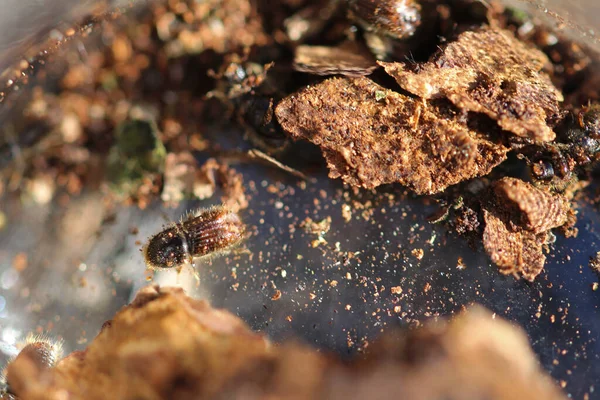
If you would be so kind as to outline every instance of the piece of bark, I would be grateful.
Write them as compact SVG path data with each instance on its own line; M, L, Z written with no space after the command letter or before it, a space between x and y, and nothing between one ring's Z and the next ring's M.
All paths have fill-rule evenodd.
M498 267L502 273L520 275L532 282L542 272L545 262L544 247L548 241L550 230L554 228L560 227L568 222L570 204L567 198L561 195L539 189L534 186L519 179L506 177L494 183L492 187L492 200L483 206L485 226L483 236L483 244L486 251L492 260Z
M514 220L521 224L523 228L536 234L564 225L567 221L568 212L570 208L569 202L564 196L539 189L534 186L519 179L513 178L504 178L494 183L494 193L510 213L515 216Z
M520 229L516 230L510 230L504 221L489 211L484 209L484 215L485 227L483 237L483 244L486 251L492 260L503 274L509 274L520 275L527 280L532 281L540 274L543 269L546 257L543 253L543 246L546 242L546 233L536 234L530 231Z
M508 31L485 27L477 30L464 32L433 56L431 60L423 65L418 65L414 72L407 64L379 62L388 74L395 78L402 88L425 99L447 98L463 110L483 113L496 121L502 129L537 142L545 142L553 140L556 136L551 127L560 119L561 113L558 103L563 100L563 96L541 69L549 60L541 51L527 46L518 40Z
M447 187L471 178L484 175L506 158L507 148L487 135L470 129L448 109L442 110L407 96L387 89L366 78L333 78L306 88L282 100L276 108L276 115L281 126L295 139L306 139L321 147L329 168L331 178L341 177L345 182L354 186L373 188L383 184L397 182L407 186L419 194L431 194L441 192Z
M556 400L565 398L547 375L541 371L524 332L479 307L472 308L451 322L442 321L427 324L421 329L387 335L372 346L366 356L348 363L295 343L273 346L261 335L251 332L241 320L228 312L214 309L205 302L187 297L181 289L152 286L141 290L132 303L121 310L102 329L86 350L72 353L52 368L44 371L34 368L27 357L21 357L22 362L10 365L12 387L20 398L36 400L173 399L276 399L281 398L308 399L378 399L391 398L421 400L436 398L470 400L505 400L523 398Z

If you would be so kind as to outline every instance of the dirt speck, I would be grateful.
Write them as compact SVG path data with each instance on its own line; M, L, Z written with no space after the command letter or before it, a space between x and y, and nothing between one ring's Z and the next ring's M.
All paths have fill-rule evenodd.
M27 268L28 264L28 257L26 253L22 252L20 252L15 255L13 259L12 266L14 270L18 272L22 272Z

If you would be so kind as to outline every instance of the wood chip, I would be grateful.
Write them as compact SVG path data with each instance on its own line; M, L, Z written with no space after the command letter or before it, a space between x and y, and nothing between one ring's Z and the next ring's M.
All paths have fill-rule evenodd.
M532 282L543 269L546 257L543 253L543 245L546 239L546 234L536 234L532 232L523 230L511 231L505 222L487 210L484 210L484 219L486 224L483 236L483 244L492 261L496 264L502 273L520 275Z
M547 191L540 190L532 185L516 178L504 178L494 183L492 187L492 199L489 204L483 206L485 225L483 237L484 248L493 261L503 273L521 275L531 282L542 271L546 258L543 253L544 247L548 241L550 230L564 225L568 221L569 202L564 196Z
M563 101L563 96L541 69L549 61L541 51L528 47L513 36L510 32L486 27L478 30L465 32L439 52L426 64L418 66L418 70L412 72L406 64L379 62L388 74L394 77L400 86L412 93L425 99L446 98L463 110L483 113L496 120L500 127L519 136L542 142L551 141L556 137L551 127L560 119L559 102Z
M332 78L317 85L308 87L282 100L276 108L276 115L283 128L295 139L307 139L320 147L327 161L331 179L340 177L348 184L371 189L386 183L399 182L409 187L419 194L431 194L443 191L446 187L474 177L484 175L506 158L507 148L484 134L470 129L454 115L451 109L440 109L383 87L364 77L356 78Z

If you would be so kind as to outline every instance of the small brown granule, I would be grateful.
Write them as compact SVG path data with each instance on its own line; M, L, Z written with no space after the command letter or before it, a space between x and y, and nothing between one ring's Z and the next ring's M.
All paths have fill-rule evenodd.
M331 224L332 220L330 216L318 222L315 221L308 217L300 223L300 227L304 229L307 233L319 235L322 235L330 231Z
M321 236L316 239L311 241L311 246L312 248L316 248L322 244L327 244L327 241Z
M396 287L391 287L391 293L394 294L402 294L403 291L401 286L394 286Z
M428 281L427 284L426 282L423 288L423 292L426 293L430 291L432 286L431 285Z
M272 297L270 298L274 301L275 301L279 300L282 296L282 292L280 290L276 290Z
M411 252L411 253L417 260L421 260L424 256L424 250L420 248L418 249L413 249Z
M282 100L276 108L276 115L283 128L295 139L306 139L321 147L329 167L331 179L341 177L346 183L367 188L374 188L382 184L399 182L409 187L419 194L431 194L439 192L449 186L474 177L484 175L506 158L507 147L493 141L487 136L470 129L449 109L442 110L418 100L387 89L366 78L333 78L316 85L308 87Z
M541 51L529 47L515 38L512 32L485 27L477 30L464 32L442 50L435 54L429 62L419 67L418 72L411 72L404 63L379 63L385 68L386 72L395 78L401 87L424 99L447 98L460 108L469 111L483 113L497 121L500 127L519 136L532 139L538 142L552 141L556 137L551 127L560 117L559 103L563 100L562 94L552 83L547 75L539 71L550 61Z
M466 206L462 206L459 210L456 210L455 216L452 222L452 225L455 231L460 235L465 235L474 232L478 231L480 227L480 222L479 217L477 212L471 208Z
M600 280L600 251L598 252L597 252L595 256L591 257L590 258L590 262L587 264L596 275ZM598 290L598 286L599 286L598 282L594 282L593 284L592 282L592 289L594 292Z
M597 275L600 277L600 252L597 252L594 256L590 258L588 265L591 270Z
M561 388L564 388L562 389L566 388L567 384L568 383L564 380L560 380L560 384Z

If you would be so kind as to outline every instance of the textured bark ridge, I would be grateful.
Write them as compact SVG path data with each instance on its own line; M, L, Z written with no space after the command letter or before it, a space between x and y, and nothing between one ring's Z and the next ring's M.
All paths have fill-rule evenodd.
M546 257L543 253L544 246L548 241L548 235L551 229L559 227L567 223L570 206L569 202L564 196L541 190L526 182L513 178L504 178L495 182L492 189L494 198L490 204L484 207L484 214L485 226L483 237L484 248L501 272L508 274L519 274L532 282L543 269Z
M428 63L419 66L418 71L410 71L404 63L380 63L402 88L424 99L447 98L461 109L483 113L496 121L502 129L537 142L552 141L555 137L552 127L560 117L559 102L563 101L563 96L541 69L549 60L541 51L529 47L514 37L510 32L486 27L478 30L465 32L439 52Z

